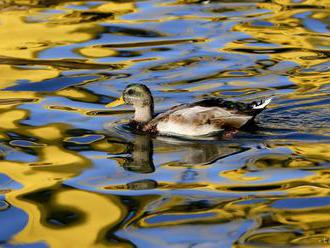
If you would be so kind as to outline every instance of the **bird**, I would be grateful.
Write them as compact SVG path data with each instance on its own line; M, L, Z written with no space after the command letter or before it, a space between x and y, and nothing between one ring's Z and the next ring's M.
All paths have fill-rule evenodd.
M134 84L129 84L124 90L120 98L106 105L109 108L124 104L132 105L135 110L133 119L130 120L128 124L132 129L140 133L155 135L173 136L194 137L213 136L225 131L237 131L246 127L253 123L256 116L265 109L273 98L247 103L227 100L222 98L207 98L196 102L177 105L160 114L156 115L154 111L154 100L151 91L146 85L136 83Z

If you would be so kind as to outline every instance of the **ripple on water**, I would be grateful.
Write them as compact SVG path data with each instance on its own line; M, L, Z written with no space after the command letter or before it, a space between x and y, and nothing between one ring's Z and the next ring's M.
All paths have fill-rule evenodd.
M0 1L0 88L0 221L5 228L0 228L0 239L3 246L60 247L67 246L164 247L326 247L329 243L329 184L330 146L328 33L328 2L324 0L296 1L198 1L173 0L121 1L37 1ZM217 138L193 140L186 138L154 137L134 133L126 125L133 111L128 105L110 109L104 107L116 98L129 83L146 83L154 93L156 110L160 112L176 104L187 103L211 96L244 101L252 101L273 96L273 102L258 118L256 128L240 132L230 139Z

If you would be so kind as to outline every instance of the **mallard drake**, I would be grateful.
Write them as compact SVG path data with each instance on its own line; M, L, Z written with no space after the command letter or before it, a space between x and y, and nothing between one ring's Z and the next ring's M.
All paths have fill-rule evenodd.
M267 105L271 102L271 98L264 100L247 103L230 101L219 98L212 98L206 99L192 103L177 105L162 113L157 115L154 114L154 102L152 94L148 87L142 84L130 84L124 90L120 99L106 105L106 107L114 107L125 103L133 106L135 110L134 117L129 123L132 128L138 132L147 133L155 135L184 136L208 136L215 135L221 131L234 130L238 130L253 122L256 116L265 109Z

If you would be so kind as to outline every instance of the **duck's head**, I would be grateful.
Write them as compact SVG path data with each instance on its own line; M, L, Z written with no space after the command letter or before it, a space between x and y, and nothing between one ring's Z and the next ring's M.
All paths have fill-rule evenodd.
M134 119L137 121L148 121L152 118L153 112L153 107L154 107L152 94L148 87L142 84L129 84L124 90L120 99L114 101L106 105L106 107L114 107L119 105L126 104L133 105L135 109L135 115Z
M142 107L146 106L151 105L153 104L153 100L152 95L148 87L142 84L129 84L124 90L120 99L114 101L106 105L106 107L113 107L124 104L134 105L137 107Z

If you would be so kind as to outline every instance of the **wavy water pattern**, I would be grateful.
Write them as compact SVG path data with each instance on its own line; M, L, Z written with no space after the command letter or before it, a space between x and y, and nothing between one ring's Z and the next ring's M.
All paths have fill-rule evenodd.
M0 246L7 247L197 247L233 247L237 248L282 247L330 247L330 152L330 96L329 27L330 5L326 0L257 0L253 1L237 0L166 0L126 1L2 0L0 6ZM212 97L250 101L272 96L273 100L269 108L258 117L256 129L241 132L229 138L222 137L194 140L133 134L125 125L132 114L132 109L128 106L109 109L104 106L117 97L129 83L145 83L154 92L156 111L160 112L174 105Z

